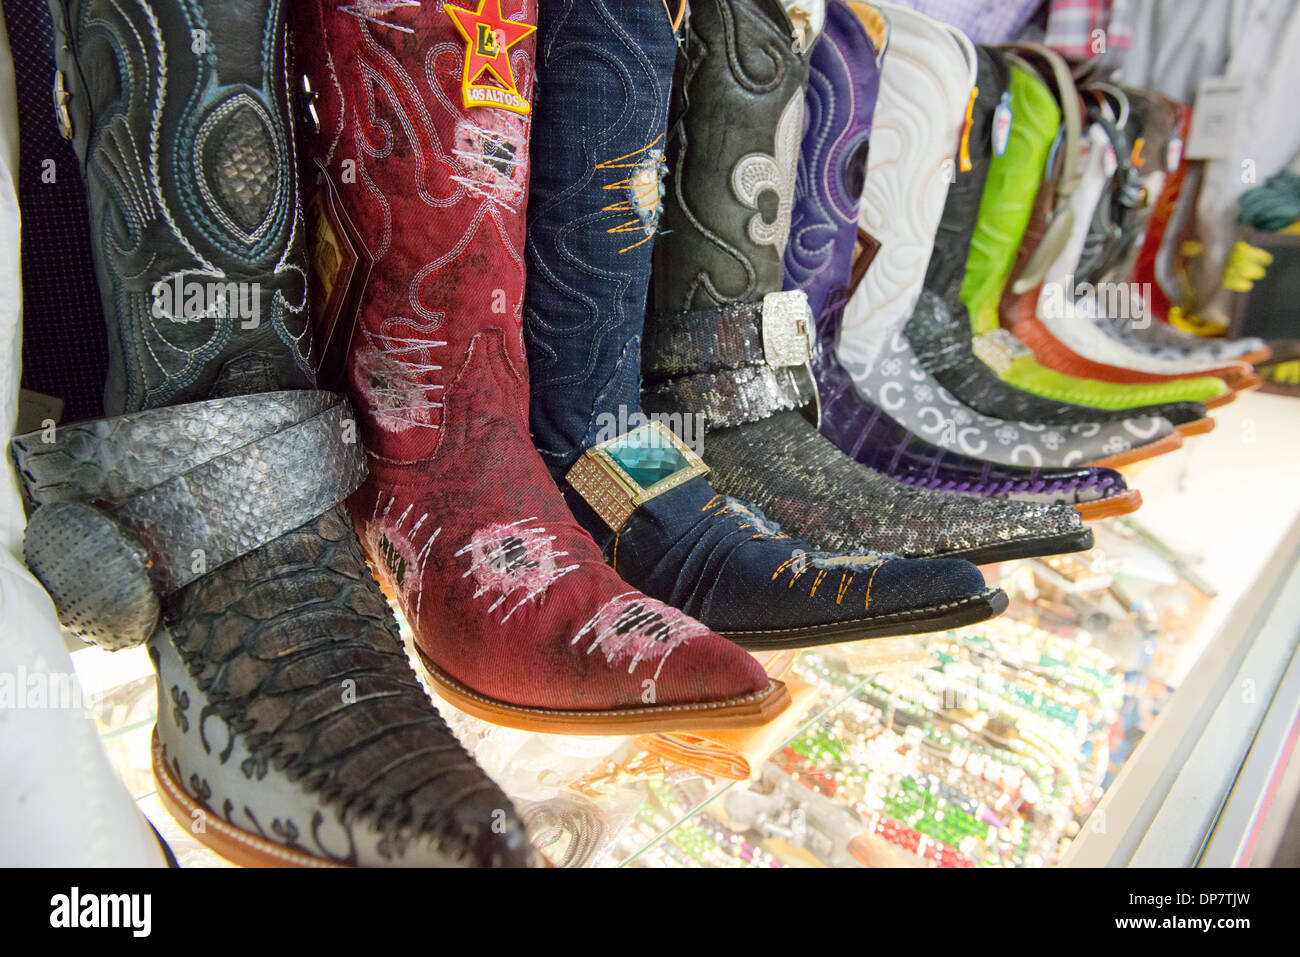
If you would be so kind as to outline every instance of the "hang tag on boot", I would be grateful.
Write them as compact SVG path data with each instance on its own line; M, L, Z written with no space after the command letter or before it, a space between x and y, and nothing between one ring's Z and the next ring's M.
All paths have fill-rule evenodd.
M314 330L317 341L317 379L319 388L346 392L346 359L358 319L362 297L373 265L373 259L343 207L331 177L318 161L317 168L320 185L306 211L306 222L311 263L310 296Z
M995 111L993 121L992 142L993 152L996 157L1001 157L1005 154L1008 147L1013 120L1013 112L1010 93L1004 93Z
M1199 85L1189 135L1185 144L1184 157L1191 160L1207 160L1224 159L1231 155L1236 143L1239 121L1245 98L1245 89L1242 81L1221 76L1204 78Z

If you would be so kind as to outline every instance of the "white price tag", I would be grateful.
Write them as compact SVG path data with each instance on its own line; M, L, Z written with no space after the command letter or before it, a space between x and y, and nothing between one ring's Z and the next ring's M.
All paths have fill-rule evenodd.
M1244 98L1244 87L1241 81L1222 77L1207 77L1199 86L1189 135L1185 145L1184 158L1194 160L1210 160L1229 157L1235 141Z

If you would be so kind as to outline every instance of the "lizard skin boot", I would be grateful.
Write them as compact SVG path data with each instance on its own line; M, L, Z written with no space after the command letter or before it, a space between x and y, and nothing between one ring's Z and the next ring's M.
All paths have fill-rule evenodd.
M681 609L748 649L786 648L935 630L985 619L1001 605L1001 596L989 595L977 568L953 558L922 562L873 556L826 554L784 533L753 507L718 494L709 484L703 461L680 436L684 423L644 422L640 407L640 344L657 222L670 93L678 40L666 10L654 3L628 4L599 0L543 0L540 4L534 138L548 147L547 160L532 173L528 214L527 277L524 317L532 390L530 405L533 438L575 513L623 578L652 596ZM637 474L612 460L638 439L669 462L642 486L626 485ZM943 588L919 594L915 582L927 576ZM848 11L832 3L831 24Z
M909 558L957 556L979 561L1087 548L1092 538L1071 509L916 489L863 467L834 447L798 410L815 404L815 386L808 368L814 331L806 295L780 291L803 129L803 111L810 50L781 5L771 0L744 3L714 0L693 6L684 54L679 58L669 142L669 171L662 230L655 245L643 367L646 383L643 400L651 412L705 413L713 484L719 491L754 504L788 531L826 550L887 552Z
M907 484L984 496L1072 505L1085 519L1124 514L1135 509L1141 500L1115 471L1103 469L1023 468L973 458L933 445L905 429L877 405L861 397L836 355L842 317L852 279L853 252L858 238L859 203L866 167L865 150L876 102L881 54L887 39L874 44L857 12L871 9L861 5L832 4L826 32L813 52L808 99L809 125L804 137L791 236L785 259L785 288L804 290L816 318L818 338L812 361L822 401L821 432L859 462ZM971 127L991 119L990 111L978 116L979 98L971 107ZM954 171L954 177L972 177L974 170Z
M104 401L109 417L15 439L18 468L33 504L24 551L68 628L111 650L146 644L159 678L153 771L162 803L202 842L237 863L271 865L511 866L532 862L525 832L504 794L484 775L440 718L409 665L391 612L366 564L343 502L366 472L346 398L314 389L314 352L306 307L306 261L290 106L284 5L277 0L55 0L58 120L81 158L89 196L94 258L108 323L111 360Z
M535 0L480 0L474 7L420 2L340 4L315 0L295 9L297 45L320 127L306 141L320 173L311 202L317 260L337 267L322 274L322 288L355 301L345 369L370 461L370 477L350 502L365 550L411 624L418 653L439 693L457 707L486 720L528 730L583 734L695 731L759 725L788 706L789 693L746 652L681 612L628 586L607 564L591 536L577 524L531 441L528 425L528 374L522 330L525 228L536 30ZM356 249L366 268L342 272L343 247Z

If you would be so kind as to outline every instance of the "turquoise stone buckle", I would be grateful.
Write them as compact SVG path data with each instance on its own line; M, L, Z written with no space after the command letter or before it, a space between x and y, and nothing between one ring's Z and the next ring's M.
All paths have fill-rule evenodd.
M669 429L658 422L652 422L587 450L569 470L565 479L614 531L619 531L639 506L695 477L709 472L708 466Z

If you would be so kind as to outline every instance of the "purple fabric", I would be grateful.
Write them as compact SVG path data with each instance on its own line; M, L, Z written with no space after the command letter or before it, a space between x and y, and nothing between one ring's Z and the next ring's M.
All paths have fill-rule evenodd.
M822 401L822 433L863 465L911 485L991 496L1052 500L1076 504L1108 497L1127 490L1123 479L1110 469L1034 469L1003 466L949 452L917 438L860 397L834 356L853 259L867 148L879 79L875 50L857 18L842 2L830 3L825 33L814 50L806 105L808 124L802 147L791 237L785 256L785 289L804 289L816 318L818 338L813 364Z
M14 62L20 131L19 200L22 218L21 254L23 311L21 387L63 400L62 422L68 423L102 416L104 384L108 367L107 331L91 253L89 214L79 162L70 143L59 134L51 105L52 79L55 71L53 22L48 4L31 0L3 0L3 10Z
M1036 12L1043 0L892 0L899 5L908 7L939 21L959 28L976 44L990 44L1007 43L1017 38Z
M846 282L852 265L854 241L840 241L844 233L854 236L863 186L872 119L879 87L880 69L875 48L856 15L840 0L828 4L826 27L812 54L810 79L805 101L807 126L801 153L790 237L785 256L786 289L803 288L808 294L814 315L820 314L835 291L831 283L816 281L818 277L842 277Z

